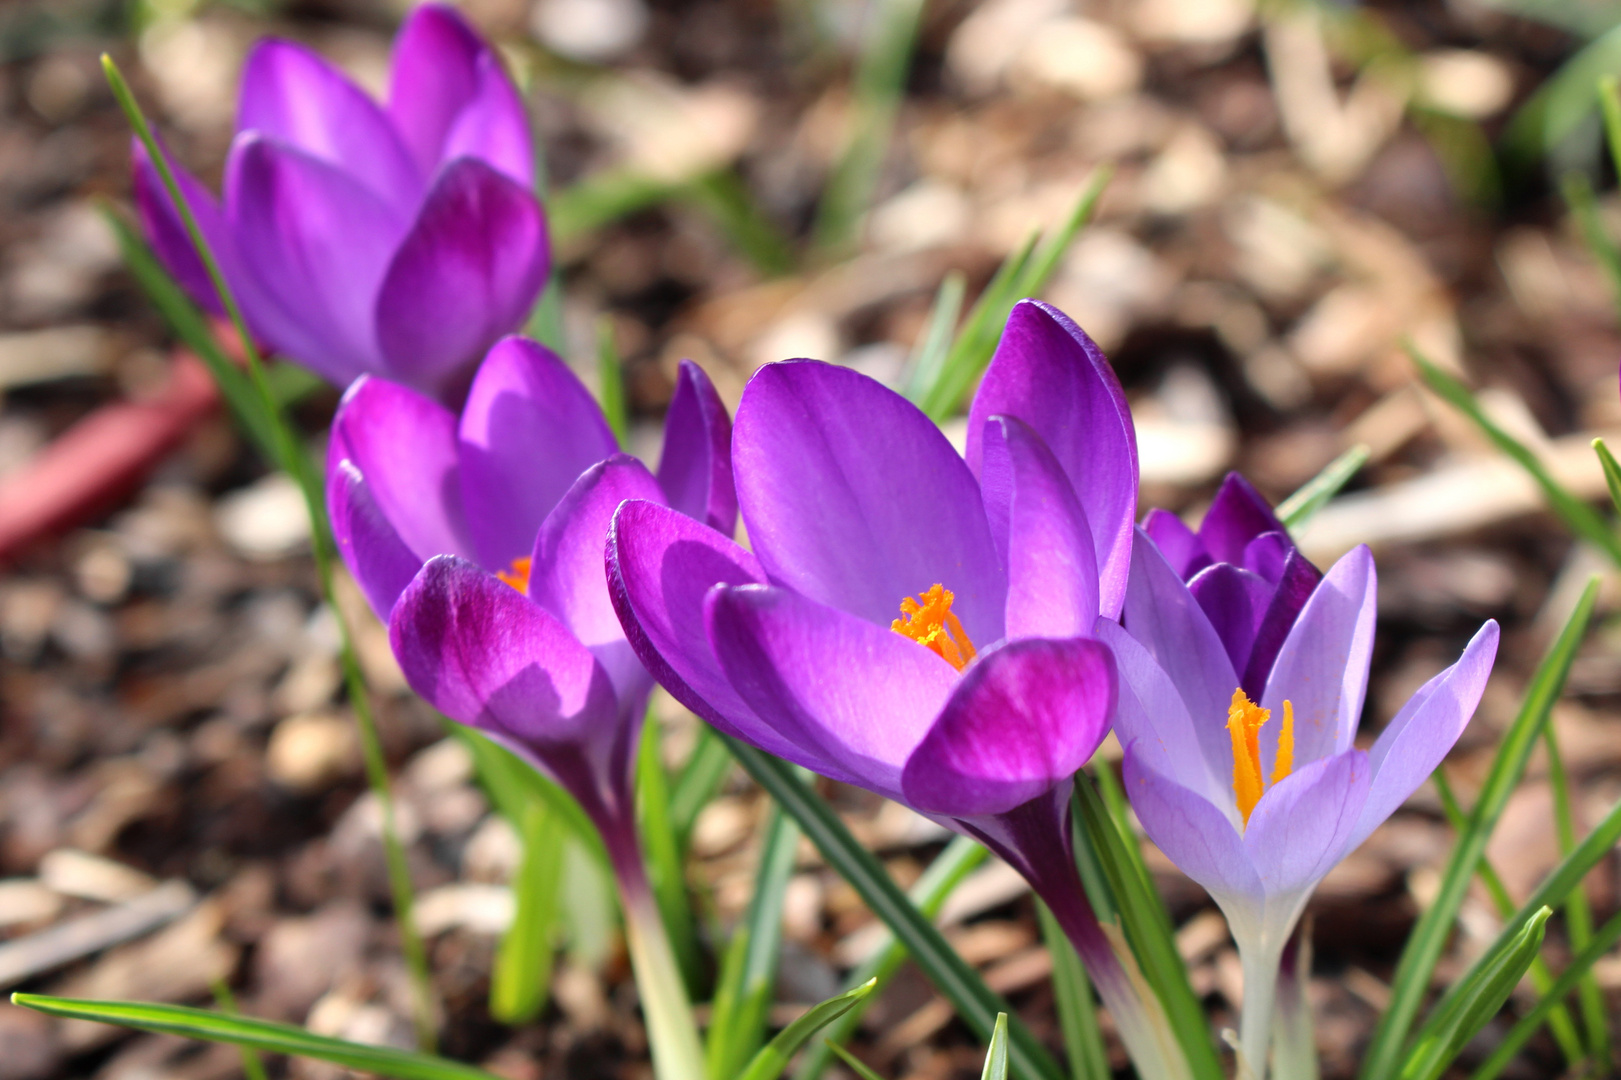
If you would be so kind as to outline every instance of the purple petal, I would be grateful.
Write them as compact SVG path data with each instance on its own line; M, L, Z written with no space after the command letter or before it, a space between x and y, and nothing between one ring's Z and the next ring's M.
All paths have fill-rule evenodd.
M411 687L447 716L525 746L540 760L563 760L587 747L609 745L619 733L618 707L607 676L593 656L556 618L510 587L464 560L442 555L428 562L397 602L390 624L390 642Z
M1257 699L1262 695L1278 653L1299 616L1300 612L1324 575L1299 552L1291 546L1285 557L1269 604L1257 631L1240 684L1252 698ZM1267 534L1251 544L1251 551L1277 534Z
M396 383L363 375L346 392L334 418L328 452L328 470L348 459L358 468L377 507L419 563L437 554L471 555L461 508L457 463L456 418L439 403Z
M617 452L617 443L593 397L563 361L545 347L523 338L508 338L494 345L478 370L460 420L461 484L469 531L481 565L502 570L518 557L530 555L541 523L585 469Z
M422 566L422 560L406 545L379 506L360 471L351 460L345 459L328 468L326 493L327 505L337 549L377 617L386 623L398 598Z
M664 442L657 475L669 505L731 537L736 528L737 498L732 474L731 451L732 424L725 407L708 376L696 364L684 359L680 365L676 389L666 416Z
M1013 308L999 345L970 409L967 460L977 476L981 468L985 422L994 415L1009 415L1024 421L1040 435L1067 473L1092 530L1101 579L1100 595L1103 614L1117 618L1125 592L1136 511L1138 464L1134 430L1123 391L1105 356L1084 332L1058 310L1035 300L1023 300Z
M1354 830L1368 794L1370 775L1367 753L1349 750L1308 763L1266 790L1254 809L1244 834L1244 847L1269 896L1310 888L1339 861Z
M1060 464L1033 430L1012 417L996 417L988 422L989 430L985 433L981 477L986 513L997 548L1007 568L1006 636L1010 637L1075 637L1090 634L1099 612L1097 563L1087 519Z
M1133 744L1127 746L1123 766L1124 787L1146 834L1180 870L1220 900L1256 901L1263 897L1263 887L1246 851L1244 840L1222 811L1198 794L1147 767Z
M1433 773L1461 735L1470 720L1484 690L1498 646L1499 632L1496 622L1488 621L1471 640L1459 661L1427 682L1404 706L1378 738L1368 756L1372 775L1371 787L1356 828L1346 845L1347 852L1359 845Z
M1277 583L1284 573L1288 558L1297 551L1286 533L1272 532L1258 536L1246 545L1240 565L1271 583Z
M986 653L966 669L939 716L905 764L901 784L907 803L922 812L955 817L1005 813L1068 780L1088 761L1107 732L1115 701L1114 665L1106 646L1085 637L1059 640L1031 639L1008 642Z
M766 575L753 556L739 544L679 512L644 500L624 503L615 515L608 539L607 566L610 594L625 634L642 663L675 698L717 728L779 757L794 752L791 744L761 720L732 687L710 647L705 624L704 601L713 586L765 583Z
M1224 478L1200 527L1199 534L1207 551L1215 561L1241 564L1248 544L1258 536L1271 532L1286 533L1286 529L1277 519L1269 503L1236 471Z
M300 151L350 175L398 213L409 213L421 196L427 174L416 167L394 129L377 103L318 55L292 42L273 39L256 44L246 61L242 80L236 130L255 132Z
M987 646L1002 637L1006 587L974 478L936 426L912 404L874 380L850 369L811 361L788 361L762 366L747 386L739 409L733 445L739 500L753 550L772 578L817 601L849 612L886 629L899 614L900 602L939 583L956 595L954 611L977 646Z
M885 796L901 799L901 769L945 704L958 680L954 668L930 650L895 632L778 586L716 586L706 599L706 620L711 647L725 674L744 702L794 748L783 756L834 779L854 783Z
M132 186L135 206L145 234L162 263L195 302L213 314L224 314L223 306L160 175L139 138L132 136ZM203 185L166 155L186 202L233 289L237 286L241 269L236 265L234 241L215 198Z
M545 283L550 263L544 212L529 191L477 159L463 157L439 174L419 215L393 257L376 298L377 338L392 375L454 404L461 400L480 357L501 335L520 328Z
M629 701L651 688L651 680L626 641L608 592L604 560L608 531L617 507L628 498L662 502L662 492L644 464L629 455L618 454L585 470L540 526L532 556L529 597L560 619L572 634L594 652L611 678L621 701Z
M1181 578L1187 580L1212 562L1199 537L1175 514L1159 508L1149 510L1143 522L1143 529L1159 548L1166 559Z
M1294 760L1299 765L1349 750L1361 715L1369 671L1376 615L1376 575L1372 555L1364 545L1343 556L1330 570L1312 594L1285 641L1272 668L1261 704L1279 718L1284 699L1291 700L1295 717ZM1263 761L1272 761L1279 724L1266 724L1261 731Z
M454 9L440 4L425 4L415 9L403 24L394 46L387 113L423 176L432 177L441 163L463 155L481 159L527 189L533 186L533 148L522 100L501 66L498 56Z
M1238 683L1225 649L1210 622L1190 592L1148 537L1140 533L1132 551L1131 574L1123 616L1123 625L1174 682L1190 715L1202 753L1216 777L1232 777L1233 764L1231 744L1226 726L1229 704Z
M361 184L322 160L251 134L238 138L227 165L226 204L241 256L264 300L257 311L249 307L250 319L274 346L337 384L346 385L363 372L380 370L372 311L388 261L409 223Z
M1217 563L1199 572L1188 584L1189 591L1198 602L1223 644L1235 671L1245 670L1257 632L1271 604L1274 590L1262 577L1229 563Z

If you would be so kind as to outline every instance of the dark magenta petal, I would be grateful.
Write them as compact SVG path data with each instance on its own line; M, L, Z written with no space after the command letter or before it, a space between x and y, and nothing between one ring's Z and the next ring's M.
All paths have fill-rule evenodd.
M1240 683L1252 699L1258 699L1264 689L1277 655L1311 593L1322 579L1322 573L1296 549L1291 546L1285 558L1267 610L1255 635L1255 639ZM1251 544L1251 550L1276 534L1267 534Z
M1180 869L1217 898L1231 919L1230 900L1245 906L1261 900L1266 892L1245 848L1244 839L1220 809L1195 792L1146 766L1134 743L1127 745L1123 766L1124 783L1133 808L1150 840Z
M981 470L985 421L995 415L1013 416L1036 430L1066 471L1092 530L1101 579L1100 594L1103 613L1116 618L1123 602L1136 512L1138 463L1134 431L1123 390L1103 353L1084 332L1059 311L1038 301L1026 300L1016 305L970 409L967 460L977 476Z
M447 716L517 743L543 763L567 762L584 752L597 760L605 760L623 725L609 678L592 655L554 616L493 576L454 556L430 559L397 602L390 623L390 642L411 687ZM575 777L559 775L574 790Z
M1212 562L1200 539L1176 514L1159 508L1149 510L1143 522L1143 529L1156 544L1166 559L1181 578L1187 580Z
M1217 563L1199 572L1188 584L1189 590L1207 616L1226 650L1235 671L1245 671L1260 626L1271 604L1275 590L1262 577L1229 563Z
M380 106L320 56L297 44L272 38L256 45L245 63L236 125L239 132L256 132L320 160L350 175L398 213L409 213L421 196L427 174L418 170Z
M374 498L359 470L346 458L328 467L326 493L327 505L335 542L341 556L376 615L386 623L397 599L421 568L422 561L403 541Z
M496 343L478 370L461 417L459 432L462 494L471 539L481 564L496 571L508 567L514 559L531 554L540 525L585 469L617 452L617 443L594 398L562 360L538 343L515 337Z
M406 387L365 375L348 388L335 414L328 450L329 469L348 459L364 475L371 499L419 563L439 554L471 555L461 507L457 462L456 417L440 404Z
M529 597L560 619L572 634L592 651L609 674L621 701L628 701L651 688L651 680L627 643L609 596L604 560L608 533L615 511L627 498L662 502L662 492L644 464L629 455L618 454L585 470L540 526L532 555Z
M1258 575L1270 583L1277 583L1283 575L1288 558L1296 549L1288 535L1281 532L1270 532L1259 535L1248 543L1238 565Z
M714 587L705 603L710 646L731 684L756 715L794 747L785 757L834 779L854 783L885 796L901 799L901 769L943 707L957 681L957 671L930 650L895 632L779 587L747 585Z
M1006 636L1011 637L1076 637L1090 635L1099 612L1097 563L1088 521L1060 464L1033 430L1013 417L993 417L984 436L981 486L993 539L1007 569Z
M752 548L772 579L812 599L851 613L887 630L903 599L941 584L956 595L954 611L978 647L1002 638L1006 587L974 477L938 428L912 404L874 380L851 369L812 361L787 361L763 366L750 381L739 408L733 445L739 500Z
M432 177L442 162L460 156L478 157L528 189L533 183L533 150L528 122L521 99L495 53L453 8L435 2L418 6L404 22L394 45L387 113L423 176Z
M986 653L966 669L939 716L905 764L901 783L906 802L922 812L954 817L1006 813L1069 780L1088 761L1108 731L1116 693L1113 662L1105 645L1087 638L1029 639L1011 641Z
M1268 532L1286 533L1286 529L1277 519L1269 503L1239 473L1233 472L1224 478L1200 527L1199 534L1207 551L1215 561L1243 564L1246 546L1258 536Z
M705 599L713 586L764 583L767 577L752 554L729 538L677 511L648 501L625 502L615 515L608 539L607 566L610 594L628 641L655 679L679 701L720 730L780 757L794 752L791 744L760 719L731 685L710 648L705 621Z
M731 452L732 423L724 405L707 375L692 361L681 360L676 389L665 419L664 444L656 475L670 506L730 537L736 529L737 499L732 473Z
M224 308L160 175L139 138L131 136L132 184L135 207L146 237L163 265L195 302L213 314L224 314ZM165 154L191 211L232 287L239 287L240 269L236 264L234 240L213 194Z
M500 336L520 328L545 283L550 263L544 212L529 191L481 161L462 157L440 172L417 219L395 253L376 296L377 339L391 375L452 404L461 402L479 359Z
M1367 753L1353 749L1304 764L1282 780L1267 787L1253 811L1244 834L1244 849L1269 895L1285 894L1314 887L1344 855L1368 794L1370 775Z
M256 328L278 349L342 386L364 372L381 370L372 312L387 263L409 223L366 187L327 162L257 135L239 136L226 169L226 205L242 259L264 299L258 311L248 308Z

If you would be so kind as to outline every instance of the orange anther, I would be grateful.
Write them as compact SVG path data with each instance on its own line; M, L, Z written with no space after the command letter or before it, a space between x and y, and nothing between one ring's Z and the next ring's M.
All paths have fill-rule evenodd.
M513 559L508 570L497 571L496 575L500 580L521 593L527 594L532 566L532 558L528 556L522 556Z
M975 658L977 651L958 618L951 610L954 594L937 583L916 599L907 596L899 604L904 617L892 620L891 629L925 646L950 663L959 671Z

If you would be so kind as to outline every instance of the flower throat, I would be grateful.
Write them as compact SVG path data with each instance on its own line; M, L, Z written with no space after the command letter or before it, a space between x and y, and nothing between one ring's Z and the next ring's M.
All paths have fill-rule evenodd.
M938 583L915 599L909 596L901 599L900 608L903 617L892 620L891 629L935 652L960 672L976 657L977 651L958 618L951 610L954 594Z

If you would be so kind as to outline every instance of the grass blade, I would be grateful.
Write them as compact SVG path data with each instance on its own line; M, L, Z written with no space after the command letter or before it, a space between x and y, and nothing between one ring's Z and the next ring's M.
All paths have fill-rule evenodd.
M1595 438L1592 445L1600 460L1611 499L1618 512L1621 512L1621 466L1610 451L1602 438Z
M496 1020L512 1026L535 1020L546 1004L557 934L566 833L559 833L556 820L538 798L529 802L520 830L524 850L512 884L514 895L513 919L498 947L491 976L490 1013Z
M1617 565L1621 567L1621 539L1606 521L1589 505L1572 494L1553 477L1535 454L1487 416L1472 393L1458 380L1429 361L1409 341L1407 350L1427 384L1440 396L1462 412L1504 453L1518 463L1537 482L1554 511L1573 531L1605 552Z
M608 864L607 853L600 835L575 800L562 789L512 752L479 731L441 717L445 728L467 747L473 757L476 774L496 807L521 832L530 800L538 800L544 804L555 822L564 826L605 869Z
M996 1013L1009 1011L1005 1001L987 987L979 974L964 961L894 883L877 859L861 845L829 806L798 778L791 766L727 736L722 736L738 761L800 826L835 870L857 891L869 908L907 948L939 992L951 1002L962 1019L985 1040L994 1033ZM1063 1073L1047 1051L1028 1029L1016 1021L1012 1022L1010 1055L1019 1074L1028 1080L1063 1080Z
M1511 160L1523 163L1536 161L1557 149L1562 142L1573 134L1593 112L1593 88L1599 79L1621 68L1621 26L1616 26L1596 38L1573 55L1518 108L1500 137L1500 145Z
M873 991L874 984L870 982L820 1003L785 1028L756 1054L738 1080L772 1080L781 1075L794 1053L818 1031L854 1006Z
M1007 1080L1009 1074L1007 1013L998 1014L994 1032L988 1049L981 1080Z
M821 1045L826 1047L830 1054L835 1055L856 1074L859 1080L883 1080L879 1076L848 1051L837 1043L825 1039Z
M1037 901L1037 907L1043 938L1053 961L1052 981L1058 1017L1073 1080L1109 1080L1111 1074L1101 1032L1098 1026L1093 992L1082 961L1046 905Z
M688 994L696 994L700 981L700 963L694 918L688 896L684 860L670 822L668 780L661 757L661 727L649 709L643 725L636 768L636 806L639 832L649 876L660 913Z
M1568 857L1577 844L1568 775L1553 724L1544 727L1550 782L1554 798L1556 827L1561 858ZM1581 980L1578 987L1578 1000L1591 1056L1599 1062L1608 1062L1611 1056L1607 1013L1602 992L1595 978L1588 977ZM1577 885L1563 900L1563 914L1570 947L1578 952L1585 948L1593 935L1593 916L1584 887ZM1539 985L1538 990L1546 995L1548 987Z
M700 724L696 744L673 784L670 799L671 827L675 832L684 852L687 848L696 818L705 806L713 799L732 769L733 759L724 744L707 724Z
M1371 449L1365 444L1357 444L1338 456L1314 477L1277 506L1276 512L1280 521L1291 531L1298 531L1358 472L1371 456Z
M1524 772L1525 765L1555 702L1561 693L1574 656L1584 636L1597 599L1598 579L1590 581L1571 617L1533 676L1520 710L1499 747L1475 805L1449 859L1437 898L1419 919L1407 941L1394 978L1390 1003L1379 1021L1359 1073L1362 1080L1382 1080L1395 1074L1408 1034L1455 921L1462 901L1484 853L1486 844L1509 797Z
M1576 221L1587 248L1599 264L1610 284L1613 302L1621 308L1621 249L1611 237L1600 214L1595 194L1587 177L1574 171L1561 180L1561 193Z
M1613 73L1605 73L1597 79L1597 94L1601 110L1607 143L1613 167L1617 170L1617 175L1621 177L1621 85Z
M614 323L611 315L603 312L597 320L597 353L598 397L605 418L621 450L627 446L628 420L622 365L614 338Z
M769 278L788 274L794 268L795 252L789 241L768 217L761 211L736 173L727 168L699 176L681 191L682 198L707 213L737 250L752 262L758 271Z
M49 1015L117 1025L145 1031L252 1048L257 1051L292 1055L330 1062L354 1070L402 1080L498 1080L494 1075L472 1066L423 1053L345 1041L311 1033L301 1027L181 1006L129 1002L81 1000L20 993L12 995L12 1003Z
M245 1080L269 1080L261 1057L258 1051L248 1046L242 1046L239 1051ZM233 994L228 984L223 979L215 979L211 985L211 991L220 1010L229 1015L238 1015L238 1008Z
M937 381L951 345L953 332L960 314L966 288L966 279L960 271L952 270L941 282L925 328L916 341L907 366L906 395L916 401L923 389Z

